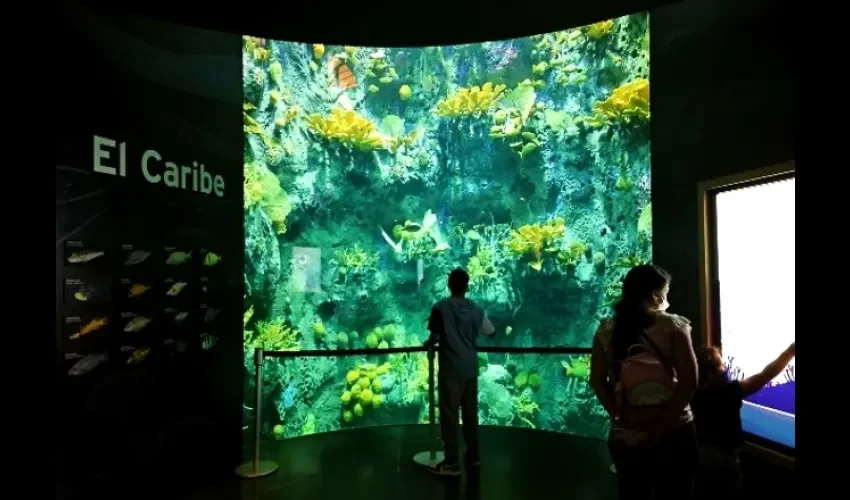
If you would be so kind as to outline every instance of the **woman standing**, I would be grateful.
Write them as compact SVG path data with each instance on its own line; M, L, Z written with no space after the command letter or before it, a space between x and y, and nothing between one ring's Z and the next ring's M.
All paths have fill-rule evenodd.
M692 415L688 403L697 385L697 364L691 340L691 328L688 319L667 313L670 275L660 268L652 265L640 265L630 270L624 279L621 298L615 307L614 317L603 321L594 338L591 366L591 384L601 403L612 419L612 426L609 438L609 449L617 471L619 500L651 499L654 490L656 500L686 500L692 496L697 466L697 447Z

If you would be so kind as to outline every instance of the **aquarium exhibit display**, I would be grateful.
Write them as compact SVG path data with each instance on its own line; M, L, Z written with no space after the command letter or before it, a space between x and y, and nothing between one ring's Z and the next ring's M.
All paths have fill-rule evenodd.
M723 355L727 360L730 376L739 379L759 372L795 340L795 177L716 193L714 200L718 294L720 310L719 322ZM760 391L745 400L741 414L744 431L791 448L795 448L795 360L786 370Z
M416 423L427 417L427 361L424 353L381 355L382 349L423 345L431 304L445 296L448 271L460 265L471 274L470 297L486 309L498 332L481 346L518 348L589 347L599 321L617 298L622 277L631 265L651 259L648 14L642 13L539 36L469 45L416 48L361 47L298 43L243 37L245 300L244 333L247 407L253 406L253 348L291 352L293 357L268 359L265 363L263 433L280 438L368 425ZM481 354L481 424L518 426L603 437L605 419L587 387L588 359L556 354ZM328 350L328 356L297 357L298 351ZM368 356L345 355L354 348L375 350Z

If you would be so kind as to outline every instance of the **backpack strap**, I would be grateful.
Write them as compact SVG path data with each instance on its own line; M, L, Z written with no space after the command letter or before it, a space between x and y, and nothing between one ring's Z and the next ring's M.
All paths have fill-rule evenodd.
M675 371L672 364L669 359L662 351L657 344L645 331L641 331L641 336L647 343L655 353L662 363L672 376L675 376Z

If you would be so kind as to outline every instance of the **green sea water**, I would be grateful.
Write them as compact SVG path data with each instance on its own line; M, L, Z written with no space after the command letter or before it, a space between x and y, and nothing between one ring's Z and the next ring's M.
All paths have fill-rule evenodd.
M621 278L631 265L651 259L648 14L637 14L542 36L469 45L420 48L373 48L282 42L249 37L243 39L245 158L245 329L246 407L253 407L252 351L256 347L281 351L328 350L328 356L269 359L265 362L263 429L266 437L285 438L363 426L427 422L427 363L424 353L382 354L381 349L423 345L430 304L445 296L447 272L460 265L471 274L470 297L486 309L498 332L480 344L498 347L589 347L596 328L618 295ZM483 424L527 427L602 438L607 420L587 384L588 356L520 353L480 355L480 419ZM348 349L375 349L369 356L346 356Z

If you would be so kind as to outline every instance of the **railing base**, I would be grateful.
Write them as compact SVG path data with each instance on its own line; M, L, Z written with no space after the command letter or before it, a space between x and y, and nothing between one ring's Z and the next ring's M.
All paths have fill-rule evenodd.
M236 468L235 471L236 475L246 479L250 479L262 477L270 475L277 471L279 467L277 462L262 460L257 463L251 462L245 463Z
M423 451L413 456L413 461L418 464L427 467L433 467L444 460L444 454L442 451L434 453L434 458L431 458L431 451Z

